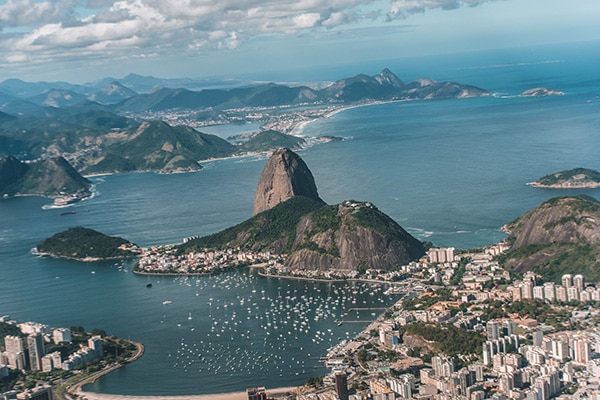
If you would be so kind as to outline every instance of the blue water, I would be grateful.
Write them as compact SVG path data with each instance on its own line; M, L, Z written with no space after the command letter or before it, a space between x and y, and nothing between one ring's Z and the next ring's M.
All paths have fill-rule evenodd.
M100 263L89 264L36 257L29 252L39 241L69 227L81 225L126 238L142 246L179 242L186 236L215 232L251 217L254 191L266 160L265 156L209 162L201 172L169 175L135 173L94 178L98 195L71 208L77 213L60 216L60 210L43 210L50 201L39 198L19 198L0 201L0 314L9 314L18 321L33 320L57 326L83 325L86 329L101 328L112 334L144 342L147 352L141 360L105 377L87 389L109 393L158 395L169 394L215 393L261 384L270 387L302 384L308 377L324 373L316 359L330 346L359 332L367 322L336 324L335 319L366 321L373 318L370 312L344 314L349 308L361 306L382 307L396 301L369 285L318 284L262 278L246 271L203 278L149 277L132 275L130 264ZM332 204L348 199L371 201L421 240L429 240L440 246L475 247L495 243L504 237L500 227L552 196L583 193L600 198L600 190L548 190L530 187L525 184L551 172L582 166L600 170L600 54L595 43L578 46L510 50L494 53L480 53L416 60L395 60L397 65L386 64L404 80L423 77L472 83L497 93L489 98L394 103L350 109L306 126L303 133L308 136L329 135L346 137L344 141L319 144L299 152L314 174L322 198ZM536 85L566 91L564 96L524 99L515 95Z

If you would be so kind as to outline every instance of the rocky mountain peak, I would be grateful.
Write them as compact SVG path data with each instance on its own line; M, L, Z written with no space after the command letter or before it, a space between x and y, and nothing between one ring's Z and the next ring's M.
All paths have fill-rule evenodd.
M313 175L303 160L294 152L287 148L283 148L274 152L267 162L264 168L260 178L255 196L254 205L254 215L270 209L279 204L295 196L304 196L315 200L322 201L319 196Z
M386 84L398 89L403 88L404 84L398 77L387 68L385 68L377 75L373 78L380 84Z

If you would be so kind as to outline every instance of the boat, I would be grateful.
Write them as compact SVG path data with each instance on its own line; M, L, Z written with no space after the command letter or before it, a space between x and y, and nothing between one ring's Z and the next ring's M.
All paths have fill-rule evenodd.
M168 300L166 300L162 302L163 305L167 305L172 303L172 301Z
M152 287L152 283L150 283L146 284L147 289L148 288L151 288Z
M188 314L188 320L192 320L193 319L190 311Z
M60 215L62 216L67 215L71 215L76 213L76 211L68 211L64 212L61 212Z

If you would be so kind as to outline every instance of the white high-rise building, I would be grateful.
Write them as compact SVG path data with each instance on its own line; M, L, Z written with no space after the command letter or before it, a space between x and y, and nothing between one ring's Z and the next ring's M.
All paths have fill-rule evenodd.
M552 282L546 282L548 283L544 283L543 287L544 293L544 299L549 302L553 302L555 299L555 284Z
M71 342L72 338L70 329L62 328L58 328L53 330L52 334L53 340L55 344Z
M578 274L573 277L573 285L579 289L580 291L584 290L585 283L584 281L584 277L580 274Z

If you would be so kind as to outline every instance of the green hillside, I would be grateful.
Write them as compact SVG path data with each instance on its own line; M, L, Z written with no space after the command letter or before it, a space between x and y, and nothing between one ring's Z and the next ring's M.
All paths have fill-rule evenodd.
M120 237L111 237L91 229L82 227L75 227L56 234L38 244L36 250L40 253L49 254L56 257L79 259L98 259L129 258L134 257L137 253L119 247L124 245L134 246L128 241Z

